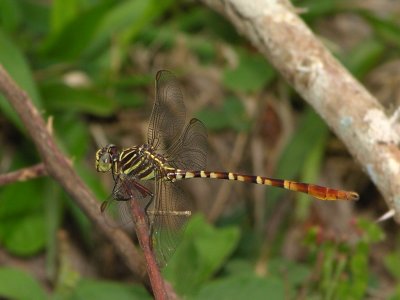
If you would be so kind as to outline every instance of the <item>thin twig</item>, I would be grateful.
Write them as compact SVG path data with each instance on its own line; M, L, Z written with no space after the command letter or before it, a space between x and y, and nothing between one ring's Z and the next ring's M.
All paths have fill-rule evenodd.
M40 163L33 166L21 169L17 171L15 171L0 175L0 186L8 184L15 182L20 182L29 180L35 178L47 175L47 172L43 163Z
M8 74L1 64L0 66L0 90L8 100L19 116L27 129L37 148L49 175L53 177L65 190L78 205L87 216L110 241L119 253L130 270L145 283L148 284L149 280L146 274L145 262L142 256L126 233L121 230L107 224L106 223L100 213L99 203L94 196L76 173L66 158L57 146L44 121L28 96L24 91L20 89Z
M286 0L249 1L245 0L201 0L206 4L227 17L238 30L254 44L308 103L316 110L340 139L344 142L351 153L359 162L383 195L389 207L395 211L396 220L400 223L400 152L400 133L396 130L391 118L387 117L382 106L331 54L298 16L294 7Z
M151 248L151 244L149 236L149 229L147 225L146 218L143 211L140 207L139 203L134 199L130 200L131 207L131 211L134 218L135 226L136 233L142 250L146 261L147 269L153 290L155 299L167 299L167 296L164 283L157 264L155 257Z
M167 294L163 280L152 249L152 243L150 239L148 221L143 210L140 206L138 201L135 197L133 191L138 188L137 184L132 184L135 182L126 178L118 177L116 185L121 184L121 188L124 189L124 195L128 196L130 208L130 212L134 221L136 234L138 239L146 261L147 270L155 299L159 300L163 300L167 299ZM169 295L171 300L173 295Z

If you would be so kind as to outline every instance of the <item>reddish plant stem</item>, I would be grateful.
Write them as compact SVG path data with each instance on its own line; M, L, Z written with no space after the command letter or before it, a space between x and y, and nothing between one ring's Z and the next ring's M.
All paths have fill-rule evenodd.
M125 195L129 195L130 200L121 200L124 201L129 201L131 210L130 211L134 221L136 234L143 252L151 285L155 299L160 300L168 299L164 283L152 249L152 244L150 238L150 232L146 215L144 211L139 204L132 191L143 188L141 185L136 183L135 181L128 178L122 178L120 177L116 180L121 180L122 186Z
M151 244L149 231L145 214L136 200L133 197L130 201L131 208L131 212L133 216L135 225L135 230L142 250L146 261L147 271L149 275L150 281L153 291L155 299L160 300L167 299L167 296L164 284L164 282L157 264L155 257L151 248Z

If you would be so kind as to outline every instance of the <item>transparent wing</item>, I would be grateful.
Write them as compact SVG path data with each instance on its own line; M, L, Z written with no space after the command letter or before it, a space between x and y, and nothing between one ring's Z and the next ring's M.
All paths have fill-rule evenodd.
M125 201L113 199L111 194L110 198L103 202L101 206L101 211L104 218L106 222L109 226L114 227L128 229L133 226L133 220L130 213L129 208L129 204L128 206L130 200Z
M101 208L102 214L107 213L114 221L118 227L126 228L132 225L133 220L130 202L134 199L139 202L140 207L145 211L148 205L152 202L153 196L152 190L154 187L154 182L144 182L138 183L135 178L125 176L117 179L112 193L108 199L102 203Z
M165 266L167 262L174 252L180 241L185 228L185 226L192 212L190 203L184 199L182 191L175 183L161 180L157 180L156 187L156 197L153 205L150 206L147 211L151 226L151 232L154 252L158 263L160 267Z
M166 153L166 157L170 165L176 168L187 170L202 170L206 168L207 160L207 150L208 146L206 129L204 125L199 119L192 118L180 137Z
M167 150L181 134L185 123L186 111L181 90L178 82L175 76L170 71L162 70L156 74L156 89L155 100L148 129L148 144L153 145L158 150Z

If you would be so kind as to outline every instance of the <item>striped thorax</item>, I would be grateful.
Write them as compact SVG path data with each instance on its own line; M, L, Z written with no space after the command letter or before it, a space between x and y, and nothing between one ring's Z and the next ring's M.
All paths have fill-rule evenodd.
M134 176L141 180L151 180L158 174L165 178L167 172L175 170L166 165L166 161L164 157L156 153L150 145L145 144L124 149L120 152L115 145L111 144L98 150L96 154L96 169L100 172L106 172L110 171L115 175L127 175Z

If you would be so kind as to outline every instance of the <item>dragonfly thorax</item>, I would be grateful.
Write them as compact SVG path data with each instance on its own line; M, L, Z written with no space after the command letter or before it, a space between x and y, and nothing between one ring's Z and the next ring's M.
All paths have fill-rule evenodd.
M162 155L158 154L152 146L148 144L144 144L142 145L133 147L122 150L119 156L118 168L117 169L119 174L134 176L140 179L145 180L152 179L158 174L162 174L164 169L166 166L166 159Z

